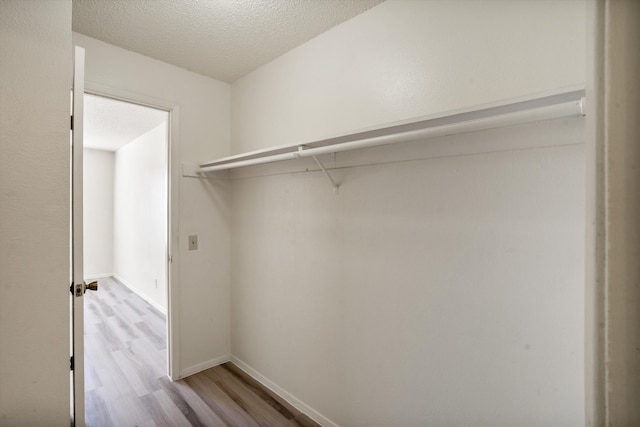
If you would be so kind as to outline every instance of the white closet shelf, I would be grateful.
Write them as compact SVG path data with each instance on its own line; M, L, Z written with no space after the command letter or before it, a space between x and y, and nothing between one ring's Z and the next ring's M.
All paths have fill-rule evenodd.
M417 140L515 125L553 119L584 116L584 102L585 90L580 88L542 96L433 116L424 117L407 122L370 130L366 130L342 136L298 144L274 147L203 162L196 165L183 165L183 175L188 176L200 176L204 173L308 157L314 157L318 163L316 156L324 154Z

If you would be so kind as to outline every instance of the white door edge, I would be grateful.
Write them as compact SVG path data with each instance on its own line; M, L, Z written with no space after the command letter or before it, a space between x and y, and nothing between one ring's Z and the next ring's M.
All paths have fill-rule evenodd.
M74 51L73 97L72 163L72 205L71 209L72 219L72 328L73 386L73 426L78 427L85 427L84 384L84 342L83 307L84 298L83 255L83 106L84 84L84 64L85 52L83 48L75 46Z

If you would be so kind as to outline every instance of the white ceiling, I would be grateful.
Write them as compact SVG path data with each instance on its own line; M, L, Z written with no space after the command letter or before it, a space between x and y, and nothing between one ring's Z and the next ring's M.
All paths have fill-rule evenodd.
M168 120L168 112L94 95L84 94L84 147L110 151L115 151Z
M244 75L331 28L378 4L384 0L73 0L73 30L108 43L220 80L231 83Z

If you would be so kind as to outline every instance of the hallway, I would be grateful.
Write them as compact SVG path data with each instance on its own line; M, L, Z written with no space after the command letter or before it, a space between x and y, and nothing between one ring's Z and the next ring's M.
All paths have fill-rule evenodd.
M166 317L130 290L113 278L99 279L99 291L85 293L85 397L87 425L91 427L126 426L294 426L310 427L317 425L303 414L274 397L230 362L173 383L166 375Z

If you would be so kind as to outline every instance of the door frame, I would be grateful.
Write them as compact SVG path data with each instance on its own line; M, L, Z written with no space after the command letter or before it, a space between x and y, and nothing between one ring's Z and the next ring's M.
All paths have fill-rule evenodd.
M137 93L92 82L85 81L84 93L113 99L166 111L169 115L168 119L167 164L167 251L166 255L167 275L167 373L171 380L179 379L180 356L179 351L179 291L178 287L179 279L178 245L179 215L179 182L180 178L179 137L179 105L174 102L151 97Z

